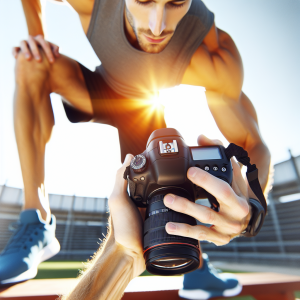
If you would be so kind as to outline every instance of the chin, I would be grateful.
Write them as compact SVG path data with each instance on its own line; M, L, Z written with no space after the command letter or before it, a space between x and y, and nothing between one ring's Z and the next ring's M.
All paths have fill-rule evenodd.
M140 45L141 49L145 52L150 53L159 53L163 51L165 49L166 45L156 45L151 44L147 45Z
M140 39L138 39L138 43L142 51L149 53L153 53L153 54L162 52L166 47L168 45L169 41L163 43L157 44L152 44L144 41Z

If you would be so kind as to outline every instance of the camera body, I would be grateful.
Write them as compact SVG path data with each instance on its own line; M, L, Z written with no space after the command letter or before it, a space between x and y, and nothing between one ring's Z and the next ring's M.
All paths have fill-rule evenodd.
M138 207L147 207L147 200L157 194L173 188L175 195L177 190L187 192L192 201L199 199L206 199L209 195L205 190L193 184L187 177L187 170L191 167L197 167L206 171L212 175L225 181L231 185L233 175L231 162L227 158L224 152L225 148L222 146L206 146L188 147L180 134L176 129L168 128L155 130L148 139L146 150L132 160L130 167L129 179L135 183L135 188L129 187L131 198ZM211 203L215 208L218 203Z
M218 211L219 205L216 199L202 188L192 183L187 177L187 172L190 167L198 167L217 177L231 185L233 175L231 161L226 157L223 146L205 146L191 147L187 146L181 134L174 128L156 129L149 137L145 151L132 159L127 175L130 197L138 207L147 207L144 226L144 254L147 271L157 275L173 275L186 273L194 270L199 267L200 246L198 240L168 234L165 230L166 223L170 221L196 225L196 221L193 217L173 211L165 206L163 202L164 196L169 193L184 197L193 202L199 199L208 198L214 210Z

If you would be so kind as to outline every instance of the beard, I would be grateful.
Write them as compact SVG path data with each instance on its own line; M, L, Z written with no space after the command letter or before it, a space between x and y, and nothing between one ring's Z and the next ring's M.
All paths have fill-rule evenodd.
M158 37L153 35L150 29L145 29L139 28L135 28L133 18L126 6L126 16L129 23L132 28L137 39L138 47L139 45L140 49L148 53L152 53L154 54L163 51L168 44L170 40L170 38L174 33L174 31L165 31L165 30L161 32L161 36L163 37L167 35L171 35L168 37L163 41L160 43L154 43L146 42L144 37L143 39L144 34L151 38L155 39L156 38L157 39Z

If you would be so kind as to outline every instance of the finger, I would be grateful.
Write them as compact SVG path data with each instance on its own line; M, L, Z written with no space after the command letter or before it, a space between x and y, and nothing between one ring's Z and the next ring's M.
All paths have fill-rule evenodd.
M20 47L22 52L27 60L31 60L32 56L32 55L28 47L27 41L23 40L22 42L21 40Z
M192 202L185 198L171 194L167 194L164 198L164 205L173 210L193 217L203 223L214 225L220 225L224 223L223 217L219 214L208 207Z
M214 196L218 201L218 202L226 205L235 207L238 202L237 196L238 197L228 183L223 180L218 178L199 168L195 167L191 167L188 171L187 175L189 179L195 184L200 187L201 187Z
M199 137L198 135L197 142L199 146L206 146L219 145L223 145L223 144L220 140L216 139L212 140L207 137L204 135L200 135Z
M233 171L233 183L235 183L237 190L237 192L234 187L234 189L237 194L239 193L239 195L248 198L247 195L247 186L244 179L242 175L241 169L239 165L235 159L233 157L231 160Z
M197 225L193 226L187 224L181 223L168 222L165 228L168 234L172 235L176 235L195 239L201 241L205 240L213 243L218 246L225 245L229 243L231 238L230 235L220 233L213 228L214 227L208 228L205 226L201 225Z
M12 54L14 57L16 59L20 50L20 47L13 47L12 52Z
M167 194L164 199L164 204L169 208L173 210L193 217L199 221L203 223L217 226L221 228L221 232L227 232L233 234L240 233L241 229L240 222L229 217L227 215L226 219L222 214L215 211L208 207L192 202L185 198L170 194Z
M122 165L118 170L116 175L115 184L112 192L112 196L117 197L121 196L119 195L124 195L124 191L125 193L127 189L127 182L123 177L126 167L129 166L131 161L133 157L133 155L129 154L127 154L124 161Z
M52 43L50 43L50 45L52 49L52 51L55 57L59 57L60 56L59 51L59 46L56 45Z
M53 55L51 46L49 42L45 41L44 37L41 35L39 35L35 38L37 42L38 40L39 45L41 46L44 51L49 62L52 63L55 61L54 55Z
M34 58L38 61L41 61L41 57L38 47L37 41L31 36L29 36L28 41L29 46Z

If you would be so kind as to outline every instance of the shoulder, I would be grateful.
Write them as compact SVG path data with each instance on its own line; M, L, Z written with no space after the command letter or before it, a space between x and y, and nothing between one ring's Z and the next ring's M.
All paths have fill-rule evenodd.
M193 85L205 86L206 90L211 90L220 93L224 93L233 98L239 97L243 82L243 67L241 58L238 50L231 36L227 33L218 28L217 28L214 23L209 32L201 44L192 56L190 63L184 75L182 83Z
M79 16L84 15L90 16L92 14L94 3L95 0L83 0L85 1L79 0L63 0L63 2L68 2L79 15Z

